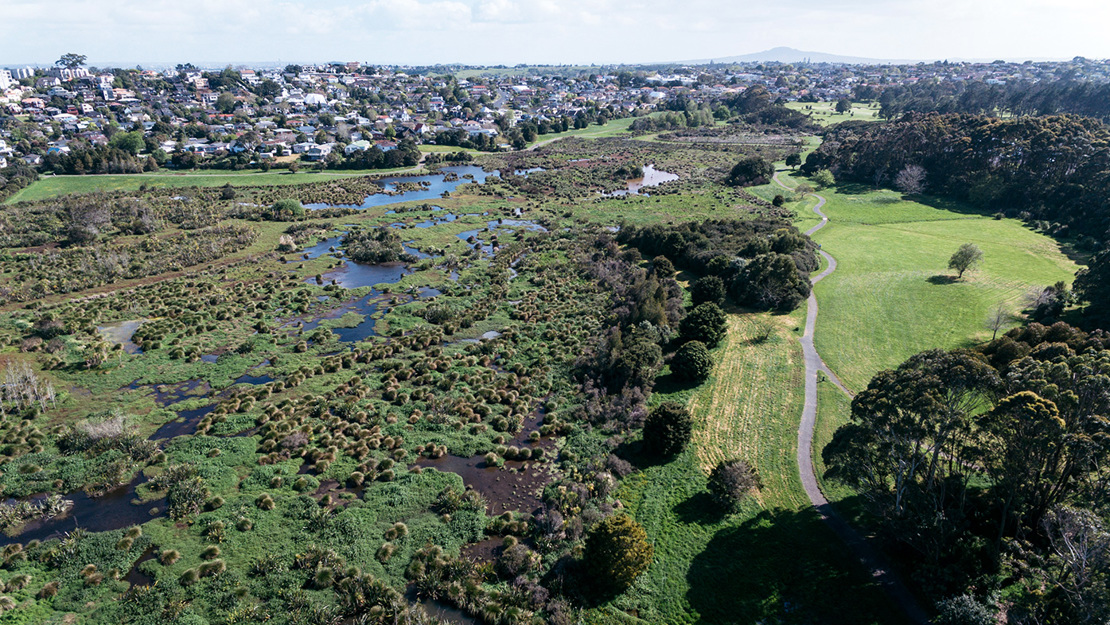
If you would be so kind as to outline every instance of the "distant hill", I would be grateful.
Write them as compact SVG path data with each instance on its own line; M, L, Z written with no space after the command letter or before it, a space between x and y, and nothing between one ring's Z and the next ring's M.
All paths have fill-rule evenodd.
M717 63L744 63L767 62L797 63L807 61L815 63L864 64L908 63L917 62L908 60L878 59L838 55L818 52L799 50L787 47L777 47L772 49L744 55L687 61L683 64L706 64L711 61Z

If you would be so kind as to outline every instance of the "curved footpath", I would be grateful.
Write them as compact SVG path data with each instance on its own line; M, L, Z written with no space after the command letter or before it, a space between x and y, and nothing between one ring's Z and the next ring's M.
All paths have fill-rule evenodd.
M812 441L816 418L818 371L823 372L842 392L853 395L827 367L815 349L813 338L818 310L815 294L811 291L807 303L807 314L804 335L800 338L805 363L804 406L798 433L797 460L801 481L808 497L824 522L844 541L896 604L903 610L910 621L922 625L928 623L927 615L884 557L880 554L834 510L819 488L813 466ZM827 201L821 196L813 194L819 201L811 210L821 218L820 223L806 231L805 235L812 235L828 224L828 217L820 210ZM837 266L836 260L823 250L818 250L829 266L810 280L813 285L835 271ZM782 182L776 172L772 179L777 185L789 191L793 190Z

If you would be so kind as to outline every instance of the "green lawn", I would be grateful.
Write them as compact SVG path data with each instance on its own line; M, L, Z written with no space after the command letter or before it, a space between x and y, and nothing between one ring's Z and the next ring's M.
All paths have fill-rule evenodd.
M887 190L852 193L829 189L821 193L829 200L824 209L831 223L813 238L840 262L838 270L815 287L820 307L815 344L827 364L853 390L864 388L875 372L896 366L914 353L933 348L970 347L992 338L985 326L986 318L1000 303L1016 314L1022 307L1025 294L1058 281L1070 281L1078 268L1052 239L1023 227L1019 221L951 211L902 200L899 194ZM980 266L957 281L946 265L950 256L963 242L979 245L985 255Z
M395 173L410 170L414 168L396 168L392 169L313 172L303 171L293 174L283 170L264 172L259 170L178 172L166 171L138 174L72 176L72 175L45 176L8 199L7 203L38 200L74 193L85 193L97 191L137 190L144 184L150 187L160 187L221 186L225 184L236 186L266 186L298 184L323 181L336 178Z
M651 465L624 480L619 495L625 506L645 528L657 551L653 564L631 590L604 607L610 614L631 613L648 623L899 623L902 619L810 507L801 488L794 458L802 398L802 361L797 329L805 317L803 309L784 316L731 312L727 340L713 352L717 364L712 379L694 389L674 384L665 369L652 401L676 400L688 404L696 422L691 448L670 462ZM706 493L706 468L724 457L746 459L758 469L764 486L735 514L722 514ZM776 324L771 340L755 344L750 339L758 323L766 320Z
M620 136L625 135L636 117L630 117L610 121L603 125L592 124L583 129L574 129L558 133L550 133L543 135L538 135L536 140L530 146L547 143L559 139L570 137L597 138Z
M867 103L853 102L849 111L844 113L839 113L835 111L836 102L817 102L813 103L799 102L790 102L785 105L791 109L800 111L809 114L816 123L825 126L849 120L882 121L878 116L879 110L878 103Z

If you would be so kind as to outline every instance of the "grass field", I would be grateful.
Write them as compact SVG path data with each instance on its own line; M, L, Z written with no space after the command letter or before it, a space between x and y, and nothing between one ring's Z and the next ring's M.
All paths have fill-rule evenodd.
M802 363L796 328L802 323L802 310L786 316L730 313L728 338L714 353L717 364L713 378L698 388L674 387L664 375L653 399L686 401L696 419L692 447L670 463L653 465L623 481L620 499L644 526L656 549L655 563L633 588L606 609L634 613L649 623L751 623L758 622L895 623L900 621L881 594L852 563L846 551L807 505L793 460L802 395ZM759 494L746 501L740 513L722 515L705 492L707 467L725 458L741 457L756 465L764 485ZM759 323L774 323L773 337L761 344L750 340Z
M199 186L208 187L229 184L233 186L266 186L299 184L346 177L387 174L413 170L413 167L376 170L363 170L290 173L284 170L265 172L259 170L176 172L167 171L137 174L73 176L69 175L46 176L10 197L6 203L46 199L72 193L85 193L97 191L137 190L143 185L150 187L182 187Z
M800 111L809 114L815 123L825 126L849 120L881 121L878 116L879 110L879 103L864 103L854 102L848 112L840 113L835 111L836 102L817 102L813 103L799 102L790 102L785 105L791 109Z
M840 262L838 270L815 288L821 308L816 331L816 346L825 361L850 389L861 390L878 370L894 367L916 352L932 348L970 347L992 338L985 324L988 315L1001 304L1014 314L1020 311L1027 293L1062 280L1070 282L1078 268L1052 239L1024 228L1019 221L951 211L903 200L893 191L865 191L859 194L827 189L825 211L831 223L813 238ZM977 244L984 252L982 264L958 281L947 267L949 257L963 242Z
M536 140L529 147L546 144L567 137L597 138L619 136L626 134L629 128L636 118L630 117L610 121L603 125L592 124L583 129L574 129L564 132L539 135Z
M397 168L395 169L290 173L286 171L263 172L259 170L176 172L167 171L139 174L71 176L66 175L44 177L10 197L5 203L39 200L74 193L85 193L97 191L137 190L144 184L150 187L222 186L229 183L234 186L290 185L325 180L330 178L386 174L411 171L417 168ZM598 138L625 135L635 118L626 118L612 121L602 126L594 124L586 128L539 136L532 146L540 145L568 137ZM419 148L425 153L465 151L478 155L477 151L448 146L423 145Z

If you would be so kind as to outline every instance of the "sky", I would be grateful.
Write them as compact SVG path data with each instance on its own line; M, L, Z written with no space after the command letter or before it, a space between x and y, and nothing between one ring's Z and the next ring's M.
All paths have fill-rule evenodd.
M414 65L458 63L490 65L646 63L718 58L755 52L778 46L875 59L1031 59L1110 58L1110 38L1104 34L1110 19L1110 2L1099 0L664 0L0 0L0 66L51 63L67 51L87 55L89 65L264 63L358 61L371 64Z

